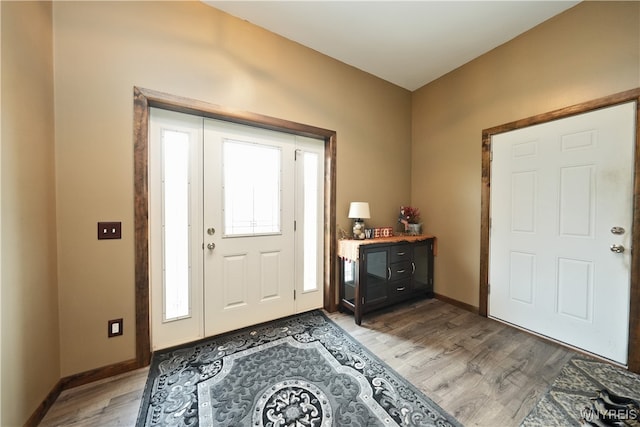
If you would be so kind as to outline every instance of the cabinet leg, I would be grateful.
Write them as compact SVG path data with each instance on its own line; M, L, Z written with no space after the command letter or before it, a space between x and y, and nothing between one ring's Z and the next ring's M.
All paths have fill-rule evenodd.
M360 326L362 321L362 315L360 314L355 314L354 317L356 325Z

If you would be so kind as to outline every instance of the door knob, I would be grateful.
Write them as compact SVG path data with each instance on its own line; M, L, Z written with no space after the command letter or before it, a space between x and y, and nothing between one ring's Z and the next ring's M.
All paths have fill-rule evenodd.
M208 243L207 246L208 249L211 250L215 249L215 245L216 247L215 243Z
M610 250L615 253L623 253L625 250L624 246L615 244L614 244L610 246Z

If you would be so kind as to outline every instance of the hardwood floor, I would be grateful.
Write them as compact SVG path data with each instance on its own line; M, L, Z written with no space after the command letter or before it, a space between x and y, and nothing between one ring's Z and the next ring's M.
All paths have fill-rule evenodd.
M466 426L518 426L559 373L563 365L576 353L569 349L437 300L424 300L401 307L367 315L359 328L351 320L343 315L329 315L333 320L453 416Z
M435 299L408 303L365 315L361 326L354 325L353 316L337 312L328 315L331 319L466 426L518 426L562 369L562 365L576 353L571 350ZM109 379L63 391L40 425L47 426L134 426L148 369L144 368Z
M135 426L138 411L148 372L148 367L130 372L63 391L43 419L39 426L110 427L115 426Z

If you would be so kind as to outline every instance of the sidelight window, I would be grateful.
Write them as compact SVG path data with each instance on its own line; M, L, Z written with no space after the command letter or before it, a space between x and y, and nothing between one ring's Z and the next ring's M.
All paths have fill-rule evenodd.
M190 150L188 133L164 130L162 134L162 143L163 149L162 160L163 204L163 227L162 231L164 254L164 321L179 319L189 315L190 271L190 244L189 195L190 177L189 156Z

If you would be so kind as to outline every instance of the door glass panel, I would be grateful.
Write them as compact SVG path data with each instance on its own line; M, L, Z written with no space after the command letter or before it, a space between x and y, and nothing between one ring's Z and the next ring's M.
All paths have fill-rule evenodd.
M427 289L429 284L429 267L428 262L430 254L429 255L430 250L428 246L423 244L424 245L416 245L413 250L414 256L414 285L416 289Z
M304 245L304 263L303 268L304 274L303 291L309 291L318 289L318 231L319 225L318 220L318 155L315 153L304 153L303 159L304 163L304 175L303 179L304 193Z
M368 251L366 254L366 269L367 279L366 294L367 302L371 303L377 300L386 298L387 294L387 281L388 273L387 250L381 250L379 251Z
M344 276L344 298L354 304L355 296L355 262L347 259L343 259L342 262L343 262Z
M226 139L223 142L223 169L224 237L230 237L281 234L281 149L277 147Z
M190 314L189 300L190 286L189 238L190 234L189 209L189 133L165 130L162 134L163 151L162 156L163 204L162 208L163 218L164 276L164 321L173 320L186 317Z

